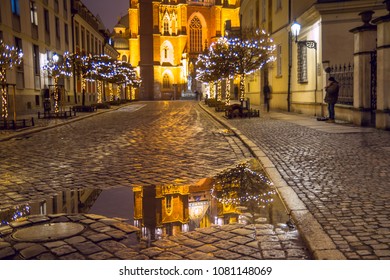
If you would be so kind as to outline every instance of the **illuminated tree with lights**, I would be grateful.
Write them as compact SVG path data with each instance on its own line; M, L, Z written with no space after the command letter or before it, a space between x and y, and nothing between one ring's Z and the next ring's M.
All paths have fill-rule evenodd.
M22 63L22 59L23 55L22 51L12 46L7 45L2 41L0 41L0 72L1 94L1 99L2 117L4 121L8 118L8 113L7 90L7 86L6 71L12 69L16 66L20 65Z
M272 38L263 30L245 30L240 38L236 37L229 39L229 46L232 56L232 60L235 66L234 69L236 75L239 75L240 79L240 101L245 100L245 84L244 86L245 76L253 72L262 68L266 64L275 60L273 55L275 48Z
M255 213L257 209L264 208L268 205L271 205L274 199L273 198L276 192L272 182L262 173L255 172L250 169L250 165L247 163L243 163L238 165L234 168L223 172L219 174L214 178L214 182L212 186L211 193L212 197L223 205L229 205L237 209L243 208L248 209L251 213Z
M225 79L226 85L226 105L230 105L230 78L232 78L234 74L234 66L232 58L232 52L230 51L228 38L222 37L210 46L210 60L212 65L214 65L212 69L216 72L214 76L218 77L217 83L218 85L218 92L217 96L218 96L217 100L222 100L221 87L221 83L222 79Z
M126 90L127 85L131 86L131 88L135 88L139 87L141 81L138 77L136 72L132 66L132 65L126 62L122 61L115 61L115 68L114 81L119 85L124 84ZM131 100L131 95L130 98Z
M60 110L59 102L60 104L60 90L58 84L59 78L64 77L68 77L72 76L72 62L69 53L64 53L62 60L58 54L54 54L52 58L48 62L47 64L42 67L44 71L46 71L48 75L52 77L54 82L54 103L55 113L58 113Z
M217 69L216 64L212 62L211 55L211 51L210 49L206 49L203 53L199 55L196 64L196 79L205 83L209 83L209 91L210 89L209 96L210 98L214 98L214 83L217 79Z
M103 88L105 84L105 82L111 82L113 78L114 74L113 69L115 61L114 59L106 55L96 55L91 58L91 62L92 66L90 77L96 80L97 80L97 88L98 94L97 99L97 103L102 103L103 101Z
M77 53L75 53L71 55L71 59L76 75L80 77L81 84L82 90L82 105L84 108L85 104L85 98L86 84L87 80L91 80L93 79L94 69L94 61L92 57L92 56L81 55Z

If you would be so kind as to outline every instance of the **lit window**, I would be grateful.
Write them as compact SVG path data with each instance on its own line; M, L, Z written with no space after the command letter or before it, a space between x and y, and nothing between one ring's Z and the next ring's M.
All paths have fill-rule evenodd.
M19 0L11 0L11 6L12 12L14 15L18 15L19 17L20 13L20 9Z
M38 16L36 3L34 1L30 1L30 14L31 22L32 24L37 26L38 24Z
M190 26L190 52L195 53L193 52L198 53L202 52L203 48L202 47L202 25L198 17L194 17L191 21Z
M163 88L166 89L171 87L170 84L170 80L168 75L166 73L163 77Z

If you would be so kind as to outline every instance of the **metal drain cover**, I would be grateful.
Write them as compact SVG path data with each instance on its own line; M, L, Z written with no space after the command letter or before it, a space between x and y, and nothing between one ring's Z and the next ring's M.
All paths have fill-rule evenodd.
M34 242L43 242L57 240L67 238L77 234L83 231L85 227L82 225L70 222L64 222L60 223L53 223L33 226L22 229L17 230L13 235L12 233L12 238L19 241Z

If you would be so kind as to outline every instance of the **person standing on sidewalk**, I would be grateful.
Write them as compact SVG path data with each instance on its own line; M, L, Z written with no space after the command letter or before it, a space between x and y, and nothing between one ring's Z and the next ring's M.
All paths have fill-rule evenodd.
M330 123L334 123L335 121L335 104L337 103L339 90L339 83L335 80L334 76L329 78L329 83L325 88L326 93L324 101L328 104L328 110L329 118L326 122Z

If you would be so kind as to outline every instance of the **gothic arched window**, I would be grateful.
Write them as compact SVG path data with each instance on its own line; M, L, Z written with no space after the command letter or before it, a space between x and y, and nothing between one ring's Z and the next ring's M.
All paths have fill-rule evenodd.
M164 19L163 25L164 29L164 31L163 35L165 35L169 34L169 20L166 16Z
M168 74L165 74L163 77L163 88L166 89L170 88L171 87L170 84L170 79Z
M191 21L190 26L190 52L195 53L193 52L198 53L202 52L202 25L198 17L195 16Z

